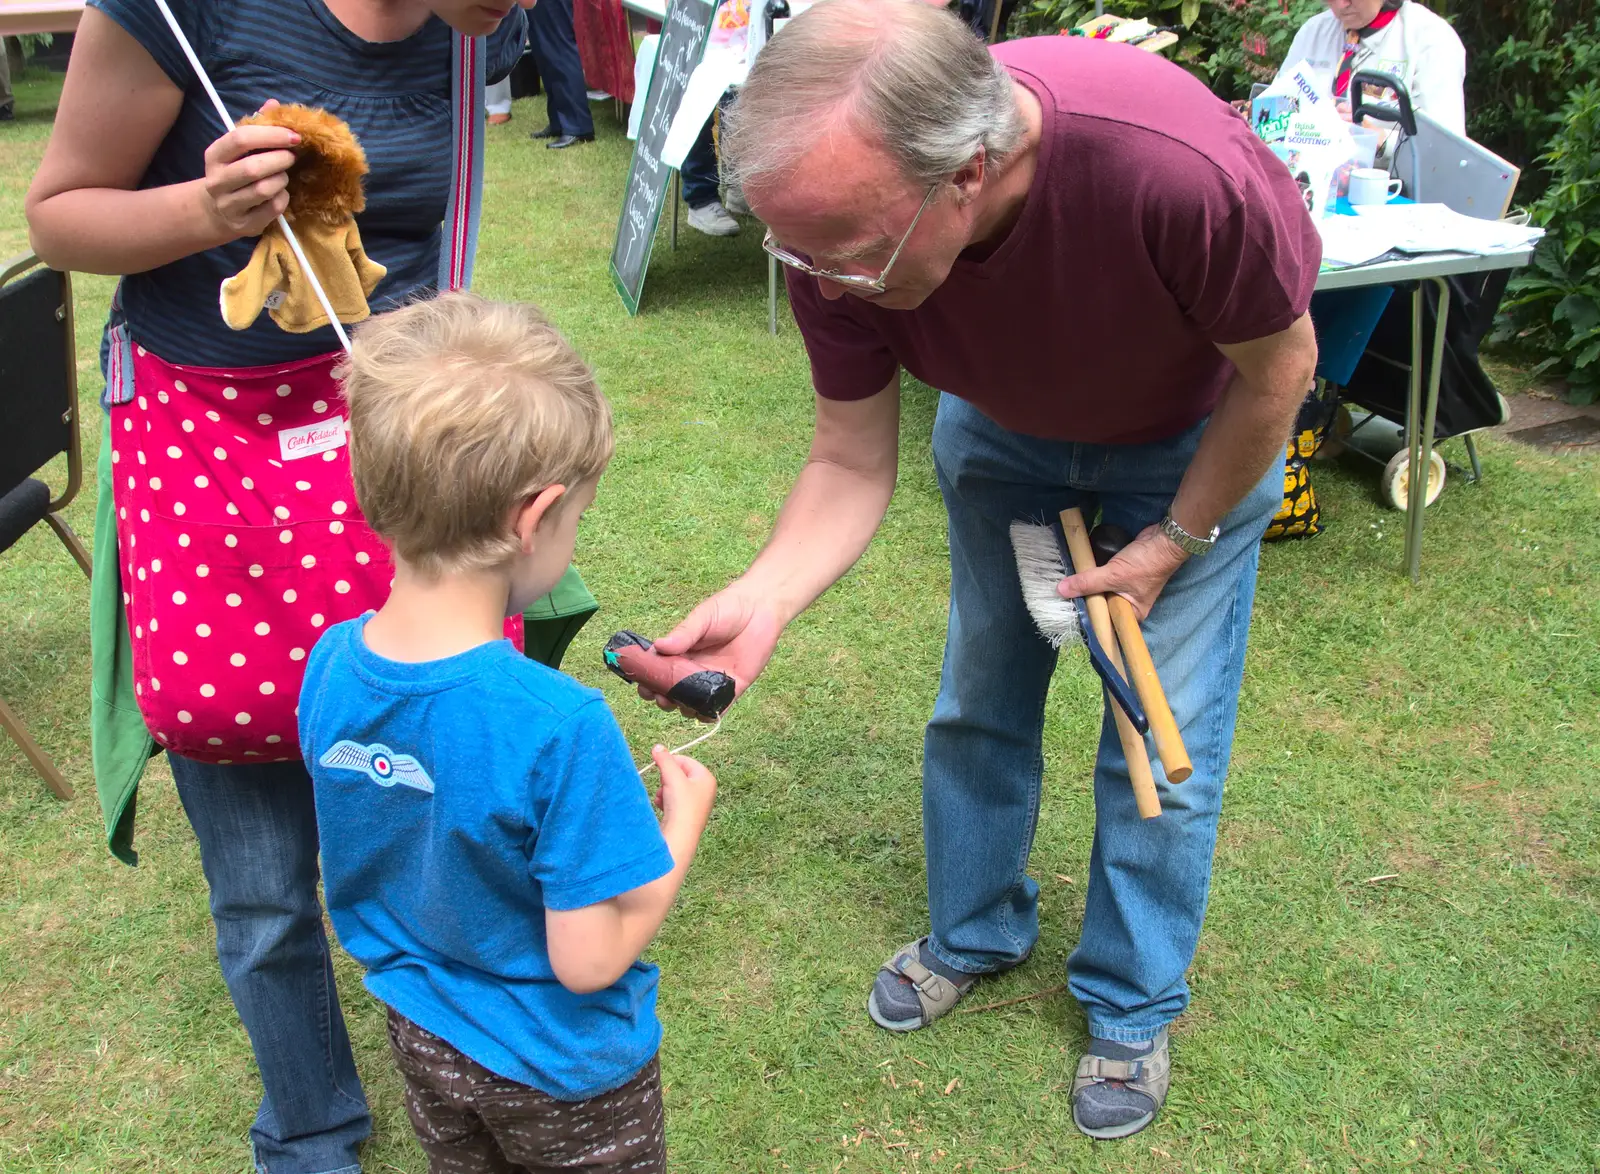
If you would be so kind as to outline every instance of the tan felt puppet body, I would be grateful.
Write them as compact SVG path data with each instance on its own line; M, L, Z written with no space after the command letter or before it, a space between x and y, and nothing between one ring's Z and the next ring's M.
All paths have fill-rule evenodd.
M363 322L370 314L367 300L387 270L365 255L354 217L366 204L361 182L368 169L364 152L346 124L325 111L298 105L277 105L239 122L287 127L301 135L288 176L289 203L285 215L341 323ZM224 320L233 330L247 329L266 306L272 319L285 331L303 334L328 324L328 319L276 220L262 233L246 267L221 285L221 307Z

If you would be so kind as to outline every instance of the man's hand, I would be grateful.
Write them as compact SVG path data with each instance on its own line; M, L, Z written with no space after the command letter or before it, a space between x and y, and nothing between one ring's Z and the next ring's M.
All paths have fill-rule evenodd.
M707 668L719 670L734 678L737 696L743 693L765 667L772 656L784 624L779 614L738 581L701 603L667 635L655 641L655 650L663 656L688 655ZM680 709L687 716L700 716L639 685L639 695L666 710Z
M696 607L672 632L656 641L655 650L665 656L690 654L699 663L732 676L741 695L767 665L784 627L857 561L881 521L895 486L898 454L899 372L879 393L862 400L838 401L816 398L817 420L810 455L786 501L768 543L746 574ZM677 707L641 686L638 693L666 710Z
M1189 556L1156 525L1148 527L1106 564L1085 570L1062 579L1057 586L1058 594L1065 599L1096 594L1119 594L1130 602L1141 620L1146 618L1166 583Z
M1318 351L1308 313L1279 333L1241 343L1218 345L1219 351L1235 365L1236 375L1212 412L1197 449L1169 509L1175 520L1191 534L1205 534L1247 495L1275 461L1281 467L1286 439L1301 401L1313 381ZM1127 598L1144 620L1167 582L1189 556L1156 526L1149 526L1106 565L1064 578L1057 589L1064 598L1111 592Z

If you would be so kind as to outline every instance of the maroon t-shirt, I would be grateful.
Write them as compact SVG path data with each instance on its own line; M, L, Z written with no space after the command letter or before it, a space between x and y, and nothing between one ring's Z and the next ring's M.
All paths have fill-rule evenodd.
M1037 168L1022 215L998 247L963 254L944 283L915 311L883 309L851 296L827 302L811 276L786 270L789 297L811 359L815 390L826 399L865 399L889 384L898 364L928 384L967 400L1007 429L1044 438L1099 443L1139 443L1173 436L1209 414L1235 371L1214 345L1248 341L1286 329L1307 310L1320 263L1321 242L1293 178L1236 113L1183 69L1137 48L1056 35L1003 43L992 52L1041 101L1043 121Z

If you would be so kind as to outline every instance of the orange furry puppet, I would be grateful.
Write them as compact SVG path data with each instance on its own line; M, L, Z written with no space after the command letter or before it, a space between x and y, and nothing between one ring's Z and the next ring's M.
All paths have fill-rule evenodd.
M369 317L368 299L387 270L366 256L353 215L366 207L361 181L368 170L364 152L347 125L326 111L295 105L279 105L240 120L240 124L261 124L287 127L302 136L288 174L289 203L285 215L341 323L357 323ZM236 331L250 327L265 306L273 320L286 332L305 333L328 324L328 319L276 220L261 235L245 269L222 283L220 300L224 321Z

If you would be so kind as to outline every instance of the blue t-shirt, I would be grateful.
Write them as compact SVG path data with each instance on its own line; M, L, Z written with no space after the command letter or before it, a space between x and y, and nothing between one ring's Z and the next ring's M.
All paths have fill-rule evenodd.
M662 1033L656 1013L657 967L638 961L609 989L574 995L556 979L547 952L545 909L568 910L595 904L665 876L674 864L618 725L599 692L522 656L509 641L498 641L440 661L413 664L390 661L365 647L363 617L333 626L319 639L308 660L298 709L303 757L313 777L327 906L340 943L366 969L366 986L377 998L491 1070L563 1100L585 1099L624 1084L656 1054Z
M257 111L269 99L324 108L349 124L368 159L367 208L356 217L365 253L388 270L369 302L374 314L436 290L442 226L452 179L451 29L434 15L414 34L399 42L369 43L348 30L321 0L169 0L169 5L234 119ZM219 285L245 267L256 241L246 238L122 279L123 306L133 339L170 363L232 368L284 363L337 350L339 345L330 327L302 334L285 333L264 313L244 332L230 329L219 314ZM139 185L145 189L203 177L205 150L225 129L153 0L88 0L130 34L185 94L180 111ZM525 11L516 7L487 40L486 67L490 81L508 75L521 53L526 37Z

